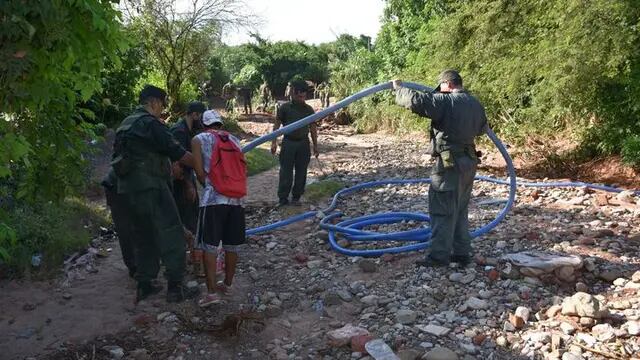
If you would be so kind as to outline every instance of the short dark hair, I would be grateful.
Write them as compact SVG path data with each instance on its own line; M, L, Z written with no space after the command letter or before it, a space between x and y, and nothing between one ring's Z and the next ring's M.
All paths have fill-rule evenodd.
M201 102L197 101L193 101L188 104L187 109L187 114L196 113L203 113L207 110L206 109L205 105Z
M292 82L292 87L295 93L296 92L307 92L309 91L309 87L305 80L295 80L293 81Z
M438 84L442 83L446 81L451 83L455 86L461 86L463 85L463 81L461 76L456 70L450 69L448 69L444 71L438 76Z
M162 101L164 103L166 103L166 99L167 95L166 91L162 89L152 85L145 85L141 91L139 95L139 104L143 105L147 104L150 100L155 99Z

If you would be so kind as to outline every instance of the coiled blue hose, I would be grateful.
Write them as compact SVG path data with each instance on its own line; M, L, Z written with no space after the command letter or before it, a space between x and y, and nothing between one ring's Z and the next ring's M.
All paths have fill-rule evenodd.
M350 256L361 256L366 257L379 256L385 253L396 253L424 249L430 246L431 231L429 227L422 227L412 230L390 233L382 233L360 230L369 225L398 223L404 221L415 221L428 223L431 219L425 214L402 212L394 212L369 215L341 221L336 224L331 223L343 215L339 213L332 213L337 208L339 197L368 188L393 184L398 185L426 183L430 183L430 179L392 179L362 183L342 190L335 194L328 208L319 212L311 211L271 224L248 230L245 234L252 235L270 231L289 224L318 216L322 218L320 222L320 227L328 232L330 245L335 251ZM615 192L623 191L614 187L578 182L555 182L545 183L517 182L514 166L507 150L492 130L488 129L487 134L502 155L507 165L508 181L485 176L475 176L476 180L492 182L498 184L509 185L509 195L503 207L494 220L487 224L471 232L472 239L485 234L494 228L503 220L514 204L517 185L536 187L585 187L600 190ZM380 91L391 89L393 84L389 82L376 85L361 91L323 110L256 139L242 148L245 153L266 142L323 118L355 101ZM378 241L382 240L404 242L413 242L406 245L376 249L362 250L350 249L340 246L335 239L338 233L345 239L351 242ZM418 84L404 81L401 86L416 90L427 92L434 89Z

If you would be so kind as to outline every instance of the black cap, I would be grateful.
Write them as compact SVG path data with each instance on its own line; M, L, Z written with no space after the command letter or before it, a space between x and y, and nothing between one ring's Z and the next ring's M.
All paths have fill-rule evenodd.
M459 73L455 70L451 69L450 69L443 71L438 77L438 84L440 84L446 81L447 82L451 82L455 85L461 86L462 84L462 78Z
M139 103L143 105L147 103L150 99L154 98L161 101L166 105L166 99L167 95L166 91L162 89L152 85L145 85L141 91L139 95Z
M206 110L205 105L201 102L197 101L193 101L188 104L187 109L187 114L194 113L204 113Z

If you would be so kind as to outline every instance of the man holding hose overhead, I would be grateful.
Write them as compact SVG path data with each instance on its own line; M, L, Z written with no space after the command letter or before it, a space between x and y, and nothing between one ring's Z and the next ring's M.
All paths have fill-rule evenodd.
M445 70L438 76L438 86L434 92L424 93L401 87L401 80L392 80L393 87L396 92L396 103L423 117L431 118L431 155L437 159L431 171L431 184L429 190L429 211L431 219L431 251L424 260L418 261L416 265L428 267L447 266L451 261L461 266L467 266L471 260L471 250L469 230L468 209L474 179L479 161L476 151L474 139L487 131L487 121L484 108L477 99L465 91L460 74L454 70Z

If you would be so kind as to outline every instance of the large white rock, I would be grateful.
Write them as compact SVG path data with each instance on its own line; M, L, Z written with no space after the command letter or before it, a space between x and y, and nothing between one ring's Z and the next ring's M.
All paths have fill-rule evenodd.
M572 296L564 299L561 311L563 315L586 317L594 318L598 319L607 317L609 313L608 309L597 299L593 296L589 294L581 292L578 292Z

